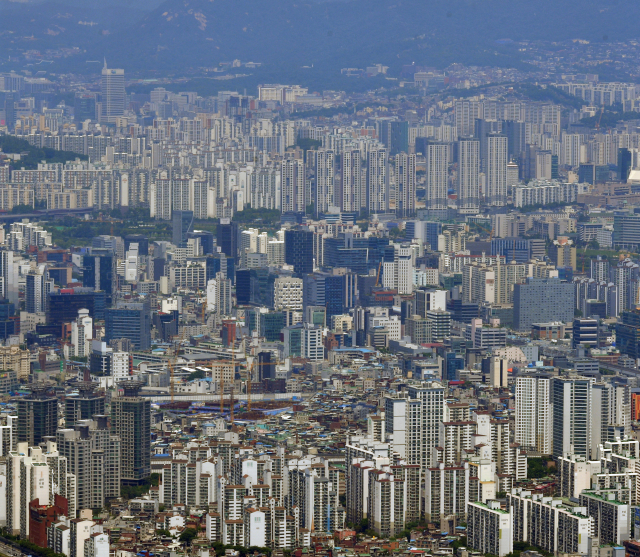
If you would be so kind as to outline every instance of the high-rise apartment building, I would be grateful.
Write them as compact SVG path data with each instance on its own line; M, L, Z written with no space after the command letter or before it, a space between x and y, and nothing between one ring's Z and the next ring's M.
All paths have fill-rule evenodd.
M425 156L426 160L426 192L425 196L426 206L429 209L446 209L448 204L448 172L450 156L450 145L443 143L427 142Z
M307 199L305 194L306 190L305 166L304 161L297 159L286 159L282 161L281 174L281 184L282 198L281 207L283 212L305 212Z
M68 427L57 431L56 438L57 448L61 455L66 458L68 472L76 477L76 500L79 508L103 509L106 499L120 497L120 478L121 455L120 439L116 436L112 435L107 427L107 416L101 415L92 420L81 420L74 424L73 429Z
M106 59L102 70L101 91L101 106L100 121L106 123L115 123L116 119L124 116L126 99L125 86L125 78L123 69L113 69L107 68Z
M18 442L25 442L30 446L38 446L47 437L54 436L58 425L58 399L53 395L48 395L48 386L35 383L31 385L31 394L18 400L18 405L17 409L18 421L17 425L18 431Z
M341 207L343 211L359 213L361 209L366 208L366 195L363 185L362 156L358 149L344 151L341 156L341 189L340 193L342 198Z
M149 400L138 396L139 390L142 386L140 382L127 381L120 384L124 391L124 395L116 397L111 403L111 433L119 437L121 444L121 473L122 483L126 485L139 485L150 476L151 424L151 409Z
M366 193L367 202L366 207L370 213L386 213L389 209L389 180L388 153L386 149L372 149L367 154Z
M507 136L489 134L487 138L486 184L486 201L488 205L498 206L502 206L506 205L507 199L507 185L506 174L508 161L507 154Z
M407 154L403 152L396 155L395 164L396 190L396 215L400 217L407 217L415 214L416 187L416 158L415 154Z
M552 420L550 392L550 377L542 375L523 375L516 377L515 392L515 442L520 444L524 449L532 449L544 455L552 454Z
M90 420L97 415L104 415L105 411L105 396L94 393L95 389L95 385L89 382L81 382L78 387L79 395L67 396L64 403L65 409L65 427L68 429L73 429L76 423L82 420Z
M334 151L329 149L320 149L308 152L308 156L311 156L313 160L312 164L315 176L315 185L313 193L314 210L316 216L326 212L331 208L337 206L336 185L335 174L336 176L336 156Z
M550 388L550 399L552 407L552 446L553 456L560 457L570 454L582 456L589 458L591 453L591 414L593 410L591 385L593 379L577 376L560 376L551 379Z
M458 209L461 214L478 214L480 203L479 167L480 169L480 143L477 139L469 138L459 139L458 146Z

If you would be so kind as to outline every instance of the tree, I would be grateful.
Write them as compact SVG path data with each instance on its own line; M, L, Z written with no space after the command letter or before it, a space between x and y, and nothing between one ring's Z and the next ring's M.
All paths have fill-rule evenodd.
M187 544L187 545L191 545L192 541L197 537L197 533L196 529L192 528L186 528L181 534L179 538L180 541Z

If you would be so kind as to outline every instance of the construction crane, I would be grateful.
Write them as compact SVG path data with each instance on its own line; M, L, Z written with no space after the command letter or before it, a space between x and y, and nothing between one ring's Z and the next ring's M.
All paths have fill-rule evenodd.
M379 282L382 265L382 260L379 264L376 280L375 287L377 287L379 286Z
M597 132L600 128L600 126L601 122L605 107L602 104L600 111L600 113L595 125L595 129Z
M476 222L475 225L480 229L488 233L489 235L489 241L492 241L493 236L494 232L494 230L492 227L490 230Z

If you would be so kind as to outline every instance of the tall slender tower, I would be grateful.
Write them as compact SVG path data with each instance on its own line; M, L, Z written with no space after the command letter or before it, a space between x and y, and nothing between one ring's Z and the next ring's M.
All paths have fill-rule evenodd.
M355 212L359 213L361 209L366 207L366 196L363 191L362 176L362 156L358 149L348 150L343 152L341 158L341 174L342 184L341 191L342 201L341 206L343 211L348 212Z
M416 158L415 154L408 154L403 152L397 155L395 168L396 174L396 214L400 217L412 216L415 212L416 184Z
M389 205L389 183L388 160L388 154L385 148L370 150L367 155L367 208L370 213L384 213L388 211Z
M108 123L114 123L116 118L124 116L126 95L125 92L125 78L123 69L111 69L107 67L106 58L102 72L101 90L102 96L101 122Z
M282 200L281 205L282 212L303 212L306 210L305 201L305 166L303 161L298 159L286 159L282 162L281 175Z
M459 140L458 147L458 158L459 162L458 175L458 208L460 213L465 214L476 214L479 210L479 199L480 195L479 190L480 143L477 139L467 138Z
M487 155L486 198L487 204L495 206L502 206L506 205L507 199L507 181L506 176L508 160L507 155L507 137L495 134L491 134L487 136Z
M449 153L449 145L442 143L428 143L426 146L426 200L428 209L447 209L447 187L448 175Z
M327 212L330 207L336 206L335 177L335 154L333 150L323 149L318 150L307 154L313 156L315 176L314 205L316 217L322 212Z

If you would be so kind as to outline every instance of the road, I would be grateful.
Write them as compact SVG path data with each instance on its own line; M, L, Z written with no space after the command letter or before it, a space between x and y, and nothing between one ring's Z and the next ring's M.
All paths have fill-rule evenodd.
M9 557L22 557L30 554L22 550L6 544L0 541L0 554Z

